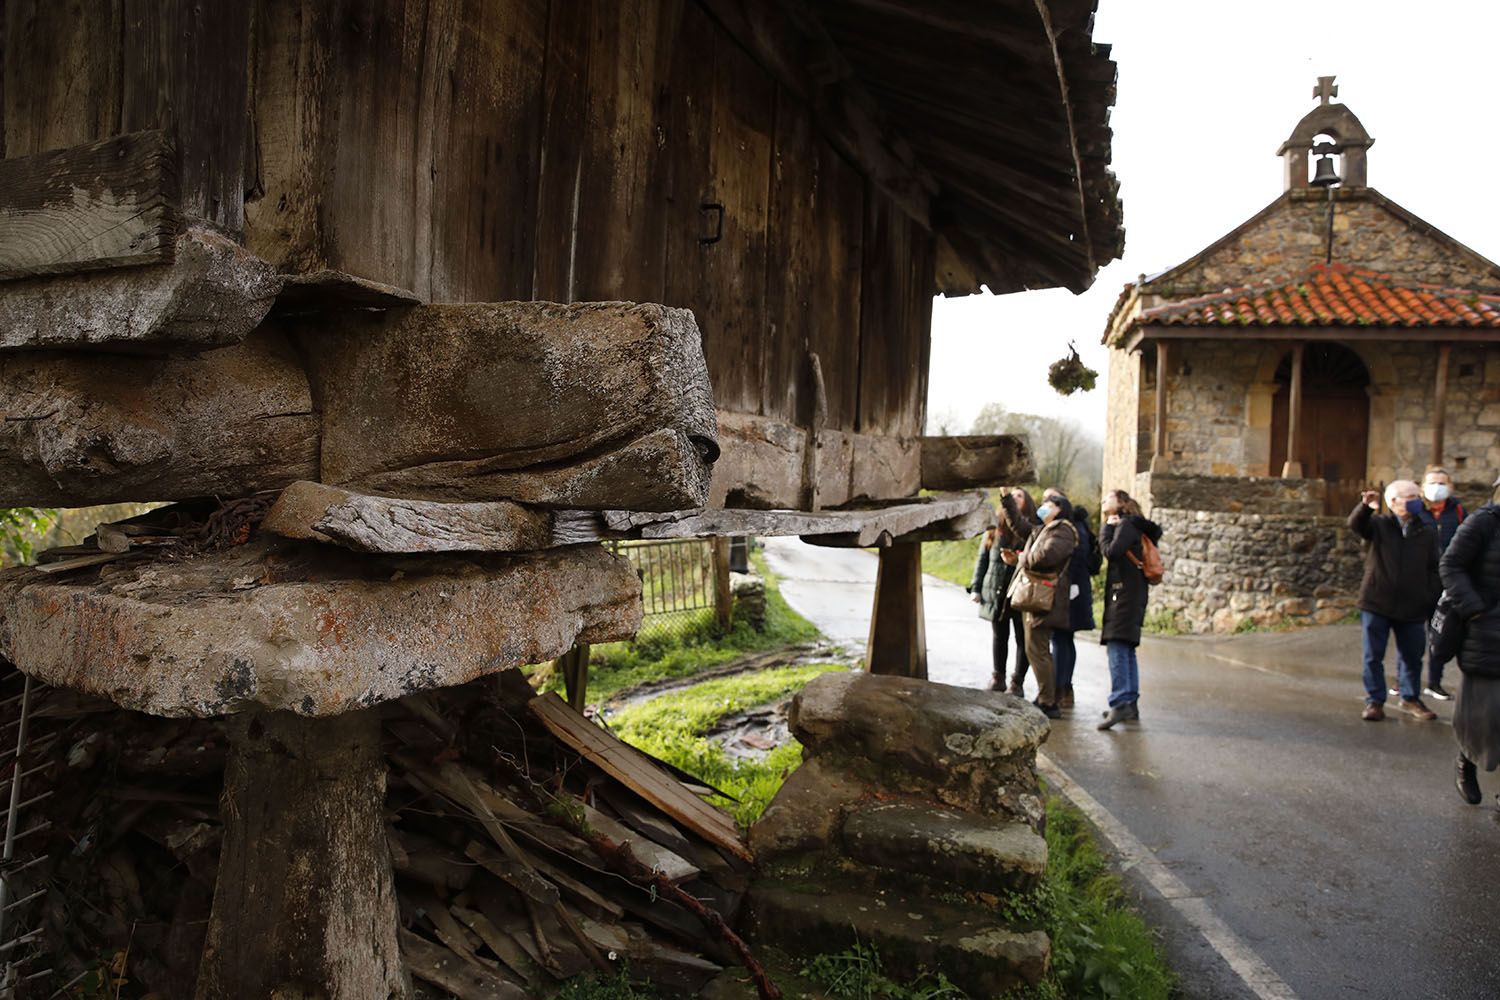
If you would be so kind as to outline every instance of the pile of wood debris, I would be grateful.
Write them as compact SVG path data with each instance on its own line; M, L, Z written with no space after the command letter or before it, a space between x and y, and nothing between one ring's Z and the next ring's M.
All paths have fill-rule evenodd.
M709 790L624 744L550 695L537 696L519 670L383 705L384 753L389 765L385 815L399 901L402 952L421 996L453 996L466 1000L536 996L568 978L595 970L614 978L623 967L667 993L692 995L730 964L746 965L763 995L777 995L730 929L747 887L749 853L729 816L703 801ZM51 794L28 810L25 825L37 832L16 845L11 898L26 901L10 919L25 939L12 957L33 980L19 995L49 997L97 983L103 996L192 996L217 874L222 831L219 810L228 743L223 720L156 719L62 690L41 688L32 705L25 795Z

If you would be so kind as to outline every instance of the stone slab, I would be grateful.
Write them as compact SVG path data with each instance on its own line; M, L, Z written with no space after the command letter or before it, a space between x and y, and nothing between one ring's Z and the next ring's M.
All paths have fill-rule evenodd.
M241 496L318 477L319 420L299 356L284 337L264 329L242 343L188 357L157 358L60 351L0 353L0 506L82 506L131 501L162 501L204 496Z
M897 676L857 672L822 675L794 698L789 718L794 736L806 747L806 754L855 767L870 765L887 788L935 796L948 806L971 811L1004 814L1038 824L1042 815L1034 770L1035 752L1051 730L1045 716L1026 701L998 692L980 691Z
M798 955L841 952L857 943L876 946L887 974L898 980L912 978L924 970L940 970L972 997L999 997L1018 985L1036 985L1050 965L1050 941L1043 930L1012 930L1001 923L996 913L978 906L962 907L892 889L880 895L831 887L821 880L815 888L787 879L760 880L751 890L749 904L757 940L773 942Z
M843 845L849 857L872 866L952 883L967 891L1026 891L1038 884L1047 863L1047 841L1025 823L906 803L876 802L855 810L842 825Z
M871 789L849 773L813 757L793 771L778 791L774 799L750 830L751 850L763 864L787 856L822 850L836 843L845 814L872 793Z
M505 499L561 506L675 510L707 503L710 465L718 456L716 419L700 334L690 312L652 304L512 302L429 306L343 314L307 323L283 322L298 332L323 414L322 481L364 492L448 501Z
M328 716L558 656L579 642L596 643L628 638L640 624L640 582L627 561L591 546L518 556L367 556L313 544L270 540L264 536L226 552L173 561L123 562L55 579L23 567L0 571L0 654L39 680L108 698L125 708L166 716L212 716L256 708L283 709L311 716Z
M177 237L172 261L109 270L0 282L0 350L49 349L163 352L208 349L241 342L267 315L284 281L272 266L225 237L196 228Z

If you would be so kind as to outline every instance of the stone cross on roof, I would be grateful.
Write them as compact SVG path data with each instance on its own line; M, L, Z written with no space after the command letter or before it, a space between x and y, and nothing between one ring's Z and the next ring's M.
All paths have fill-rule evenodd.
M1313 92L1313 96L1321 99L1322 105L1328 105L1331 98L1338 96L1338 87L1334 84L1335 76L1319 76L1318 83Z

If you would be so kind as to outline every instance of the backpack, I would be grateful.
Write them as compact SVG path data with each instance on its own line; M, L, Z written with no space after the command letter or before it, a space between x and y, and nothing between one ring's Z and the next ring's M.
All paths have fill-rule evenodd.
M1132 552L1127 552L1128 558L1137 568L1141 570L1148 584L1153 586L1161 583L1164 576L1164 566L1158 548L1144 532L1141 536L1142 557L1138 557Z

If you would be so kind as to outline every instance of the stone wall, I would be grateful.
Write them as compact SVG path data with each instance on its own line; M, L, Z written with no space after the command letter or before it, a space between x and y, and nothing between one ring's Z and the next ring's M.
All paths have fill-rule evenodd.
M1175 509L1158 506L1150 514L1164 529L1161 550L1166 571L1162 584L1152 589L1151 608L1173 613L1181 627L1190 632L1231 632L1244 627L1303 626L1336 622L1355 610L1364 559L1361 541L1344 527L1344 518Z
M1154 417L1149 398L1142 393L1141 358L1139 353L1128 353L1118 348L1110 348L1107 380L1108 404L1103 464L1103 483L1107 489L1131 483L1138 469L1138 458L1142 453L1139 427L1144 423L1148 428ZM1149 456L1149 444L1144 450L1147 460Z
M1306 518L1322 514L1326 486L1321 480L1262 477L1226 477L1181 475L1169 473L1157 473L1142 478L1143 486L1138 498L1149 508L1202 511L1214 513L1245 513Z
M1383 205L1384 198L1366 188L1336 190L1332 260L1388 273L1407 279L1478 290L1496 289L1500 278L1451 241L1434 239L1426 227L1413 224ZM1324 261L1327 251L1327 196L1323 190L1293 191L1257 223L1149 290L1171 296L1206 294L1296 272Z

